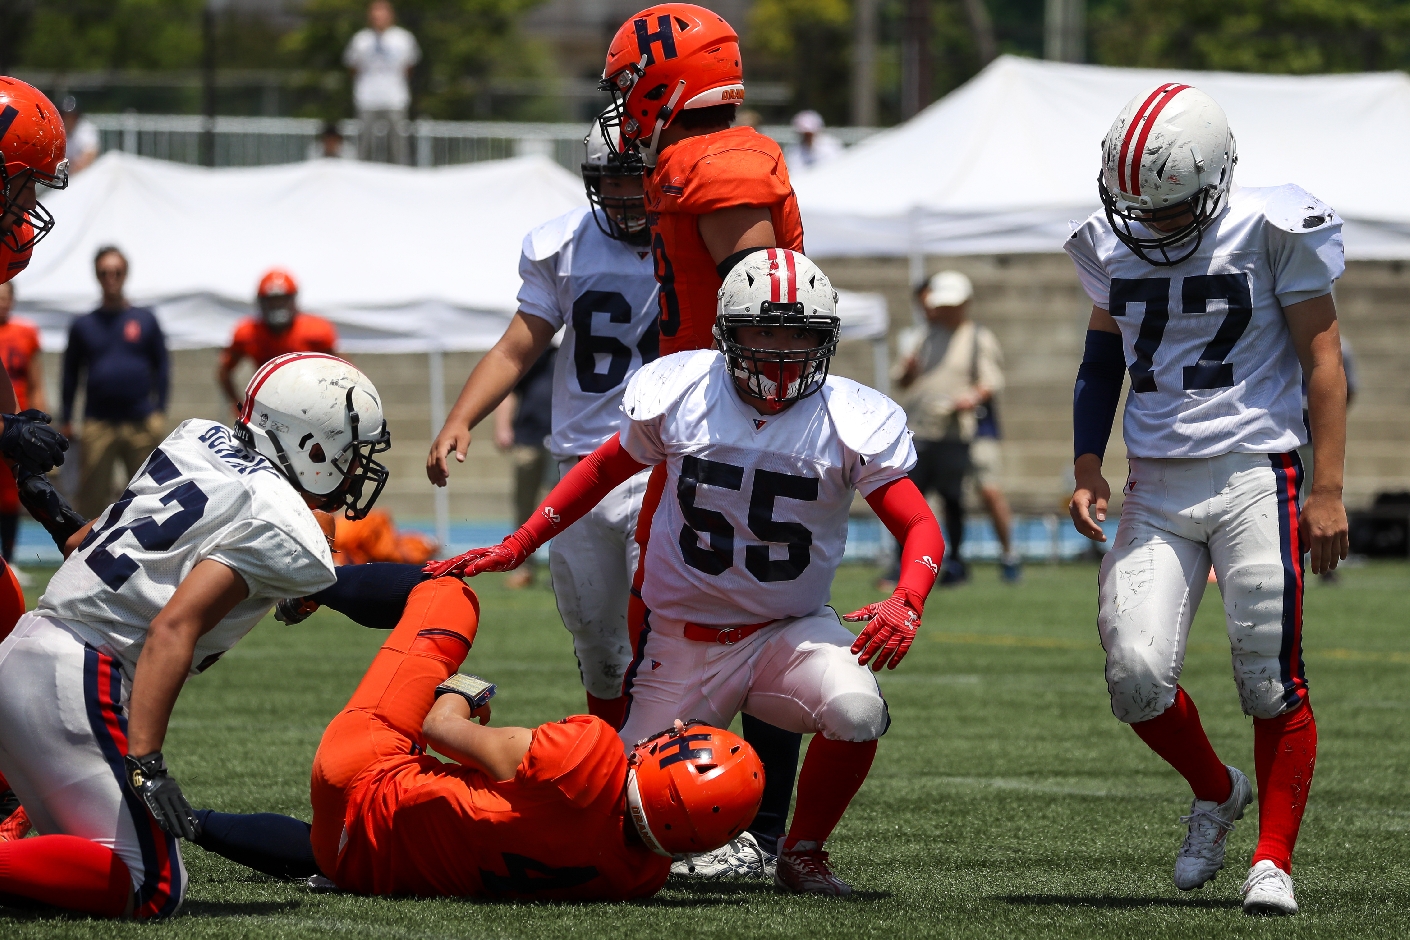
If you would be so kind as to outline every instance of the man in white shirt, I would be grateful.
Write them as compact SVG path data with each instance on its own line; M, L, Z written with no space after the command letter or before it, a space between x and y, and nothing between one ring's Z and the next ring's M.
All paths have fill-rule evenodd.
M394 10L387 0L375 0L368 7L368 26L353 36L344 53L344 63L354 74L354 101L359 117L358 154L360 159L403 164L407 163L407 142L409 131L407 114L410 98L408 79L410 70L420 59L419 45L411 33L395 24Z
M69 175L73 176L89 167L98 157L100 150L100 135L97 126L84 116L75 97L71 95L65 97L61 104L60 109L67 137L67 143L65 155L69 162Z
M820 165L840 155L844 148L838 139L824 132L824 120L817 111L805 110L795 115L790 124L798 135L798 142L785 150L786 161L791 168L804 169Z

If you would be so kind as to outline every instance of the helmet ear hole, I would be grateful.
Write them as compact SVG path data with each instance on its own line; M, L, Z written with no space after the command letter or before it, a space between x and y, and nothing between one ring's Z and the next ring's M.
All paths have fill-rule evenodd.
M327 462L327 457L320 443L314 443L308 453L309 460L314 463L323 463Z

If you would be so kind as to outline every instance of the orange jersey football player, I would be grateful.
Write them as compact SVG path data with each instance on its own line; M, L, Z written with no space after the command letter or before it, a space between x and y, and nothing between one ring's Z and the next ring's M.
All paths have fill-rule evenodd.
M343 612L366 626L394 628L343 711L328 725L314 759L311 784L312 824L272 814L238 815L199 810L197 845L268 873L287 876L320 873L344 890L363 894L516 898L540 900L621 900L651 896L666 882L673 853L708 851L738 834L755 814L763 788L763 771L748 744L726 730L678 722L625 755L613 727L593 716L575 716L531 728L489 725L492 684L457 672L475 640L481 614L475 592L455 578L425 580L417 565L372 564L339 568L335 586L280 607L279 617L294 623L321 605ZM432 748L450 761L426 753Z
M217 381L226 397L238 412L241 401L233 383L233 372L244 359L251 360L255 369L277 356L293 352L314 352L333 353L337 344L336 328L329 321L298 309L297 297L298 287L291 273L275 267L263 276L257 288L258 316L245 318L237 324L230 345L222 352L217 370Z
M645 190L660 308L660 355L714 347L717 294L725 276L749 253L777 247L803 251L802 219L778 143L748 127L731 127L745 91L737 32L719 15L696 4L664 3L642 10L622 24L610 43L601 87L612 95L615 106L603 116L605 139L620 142L628 157L639 156L649 167ZM766 877L788 815L801 738L745 714L744 735L761 756L770 781L758 819L744 836L713 854L678 865L678 873L702 877L738 875ZM628 610L628 630L636 650L648 612L639 599L651 522L667 477L660 466L651 475L635 531L640 557Z
M45 411L44 391L41 366L39 331L32 322L11 317L14 298L13 282L0 283L0 360L13 388L18 411L34 408ZM13 560L20 510L19 494L11 468L0 460L0 551L7 562Z

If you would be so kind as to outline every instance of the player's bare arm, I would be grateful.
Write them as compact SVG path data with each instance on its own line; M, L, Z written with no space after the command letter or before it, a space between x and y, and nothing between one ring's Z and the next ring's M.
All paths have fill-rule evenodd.
M438 486L445 486L448 479L447 456L453 452L462 464L471 439L471 430L500 404L550 343L555 330L547 321L518 312L498 342L477 364L465 384L443 427L433 443L426 464L428 480Z
M777 242L769 208L760 206L734 206L701 216L698 222L699 232L714 262L718 264L736 253L749 250L776 247Z
M249 593L245 581L236 571L215 560L207 559L197 564L185 578L172 597L152 622L135 670L130 703L129 744L131 755L145 755L161 750L172 708L190 670L197 640L216 626Z
M1075 489L1069 504L1069 513L1078 532L1093 541L1106 542L1106 536L1100 524L1106 521L1111 492L1109 484L1102 473L1102 455L1088 452L1077 455L1074 464ZM1094 305L1089 321L1088 330L1119 336L1119 328L1108 311Z
M444 755L464 765L481 769L499 781L512 779L532 741L532 730L520 727L489 727L490 708L488 704L472 711L470 704L461 695L441 695L425 718L422 729L428 744Z
M1306 379L1310 429L1314 454L1312 489L1301 511L1300 523L1302 539L1309 546L1311 570L1317 575L1334 569L1349 552L1349 526L1342 496L1346 434L1346 382L1335 305L1331 293L1287 306L1284 313Z

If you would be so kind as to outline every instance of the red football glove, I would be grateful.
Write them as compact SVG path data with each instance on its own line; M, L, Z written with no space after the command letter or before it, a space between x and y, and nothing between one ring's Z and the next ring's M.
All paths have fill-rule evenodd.
M515 535L509 535L498 545L471 549L450 559L428 562L422 570L433 577L453 576L458 577L470 577L487 572L499 572L512 570L520 566L530 554Z
M851 648L851 653L858 654L858 664L866 665L870 662L872 669L877 672L884 666L894 669L909 650L921 623L923 599L904 588L898 588L890 597L843 616L845 622L869 622L859 635Z

